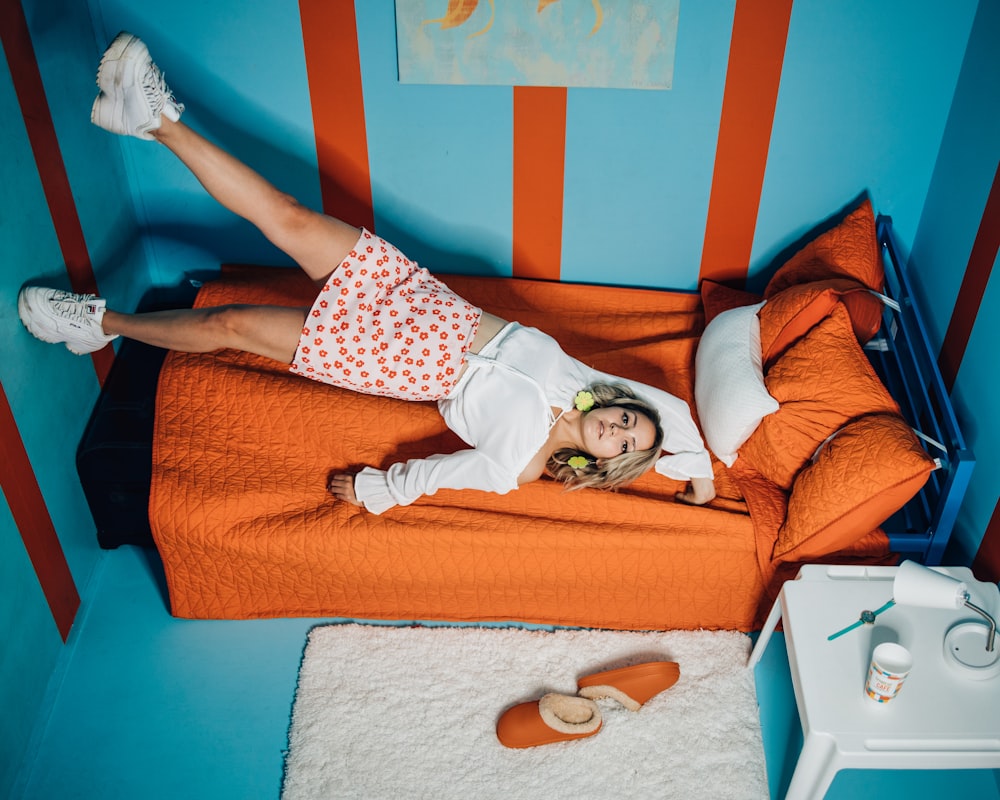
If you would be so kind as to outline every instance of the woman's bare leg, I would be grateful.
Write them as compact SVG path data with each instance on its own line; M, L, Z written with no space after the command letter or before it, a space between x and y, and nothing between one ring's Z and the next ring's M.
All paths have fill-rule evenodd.
M91 122L112 133L162 142L185 164L211 195L225 207L256 225L270 241L294 259L315 282L324 282L357 241L359 232L355 227L303 207L293 198L277 189L256 172L179 121L185 106L177 102L142 40L124 30L115 38L102 55L97 74L98 93L91 110Z
M335 218L305 208L289 195L279 190L255 171L179 121L174 122L164 116L158 129L152 132L153 137L166 146L186 165L214 199L231 211L253 223L270 241L290 256L316 282L323 282L355 245L360 234L359 229Z
M324 282L357 242L360 231L343 222L305 208L242 163L179 121L184 106L177 103L140 38L122 31L107 48L98 67L97 82L100 90L91 110L91 122L112 133L161 142L173 152L223 206L253 223L276 245L296 260L314 281ZM213 308L187 309L128 315L107 308L105 299L42 287L24 287L18 297L18 315L31 333L45 342L62 342L76 354L95 352L118 335L167 349L198 353L233 348L289 363L293 360L309 308L231 305Z
M295 260L315 282L324 282L357 242L360 232L356 227L303 207L252 169L179 121L184 106L177 102L140 38L122 31L107 48L98 67L97 82L100 90L91 110L91 122L110 132L162 143L187 166L212 197L229 210L256 225L269 240ZM56 319L71 314L81 328L103 327L103 334L91 330L86 337L73 336L78 350L102 344L104 336L120 335L164 348L188 352L208 352L223 348L234 348L291 363L309 309L240 305L125 315L76 297L67 298L52 292L24 296L25 316L48 341L63 334Z
M227 348L232 348L271 358L284 363L292 363L308 309L273 306L245 305L229 305L209 308L171 310L127 315L107 308L102 321L104 332L110 335L119 335L162 348L184 352L201 353Z
M153 137L171 150L191 171L213 198L229 210L253 223L274 244L293 258L314 281L322 284L356 244L360 230L343 222L303 207L294 198L278 189L256 172L181 122L164 117L159 128L152 132ZM308 309L270 306L230 305L216 308L186 309L139 314L124 314L108 309L101 323L106 334L120 335L156 346L184 352L209 352L224 348L233 348L290 363L294 356Z

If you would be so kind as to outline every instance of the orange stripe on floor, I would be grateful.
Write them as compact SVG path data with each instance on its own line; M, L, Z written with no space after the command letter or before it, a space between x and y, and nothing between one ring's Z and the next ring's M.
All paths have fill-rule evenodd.
M374 221L359 51L354 0L300 0L299 5L316 144L324 212L354 225L375 229Z
M737 0L703 250L700 277L742 285L747 275L757 218L793 0Z
M19 531L62 639L66 640L81 602L53 524L14 419L5 391L0 384L0 484L16 526Z
M567 92L565 87L513 87L513 273L515 277L554 280L560 279L562 231Z
M72 289L76 292L97 292L97 286L83 232L59 145L21 3L16 1L0 2L0 36L41 182ZM103 386L114 358L114 350L110 344L91 355L99 382Z
M970 338L995 261L1000 250L1000 166L998 166L960 288L938 360L940 370L946 386L950 390L956 378Z

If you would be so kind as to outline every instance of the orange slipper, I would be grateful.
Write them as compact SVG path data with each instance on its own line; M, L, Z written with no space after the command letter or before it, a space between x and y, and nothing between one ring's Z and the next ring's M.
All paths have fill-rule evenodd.
M497 737L504 746L511 748L524 748L584 738L594 735L600 730L602 723L601 711L592 700L580 697L549 693L537 701L519 704L505 711L498 721L496 728Z
M580 678L578 682L579 693L583 698L596 699L609 697L617 701L631 711L638 711L640 707L652 697L674 685L679 678L680 672L678 663L661 661L643 663L623 668L600 672Z

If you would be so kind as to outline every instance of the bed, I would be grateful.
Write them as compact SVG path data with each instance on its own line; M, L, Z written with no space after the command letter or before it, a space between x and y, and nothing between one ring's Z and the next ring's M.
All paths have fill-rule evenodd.
M963 440L897 256L888 219L876 220L867 199L816 233L774 273L761 297L706 280L696 293L448 275L449 286L490 312L551 332L567 351L597 368L657 385L689 401L713 453L718 497L704 508L674 502L681 484L653 472L619 492L567 491L545 479L506 495L444 490L378 516L331 499L324 488L328 473L457 449L462 445L443 425L434 407L354 394L289 375L284 365L233 351L201 355L169 353L160 372L153 425L149 522L166 574L171 612L184 618L237 619L293 616L464 622L516 622L621 629L755 629L784 579L803 562L894 563L901 556L937 564L950 535L974 461ZM296 270L231 266L199 290L196 306L242 301L309 305L315 288Z

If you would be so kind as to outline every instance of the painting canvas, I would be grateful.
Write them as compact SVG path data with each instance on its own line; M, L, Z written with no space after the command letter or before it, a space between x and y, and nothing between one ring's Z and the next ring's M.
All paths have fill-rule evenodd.
M672 81L680 0L396 0L397 45L399 80L403 83L616 88L635 89L670 89Z

